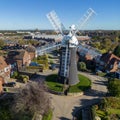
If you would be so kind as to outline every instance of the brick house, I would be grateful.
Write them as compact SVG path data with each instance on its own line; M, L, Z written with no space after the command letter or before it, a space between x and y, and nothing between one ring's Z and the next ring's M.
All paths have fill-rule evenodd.
M3 91L4 78L1 76L0 77L0 95Z
M99 61L96 62L96 64L97 68L103 71L110 72L116 72L118 70L120 63L120 58L111 53L107 53L103 54L99 60Z
M30 54L31 60L35 58L36 56L37 58L36 48L34 46L30 45L26 47L25 50Z
M96 59L100 57L101 55L99 52L90 46L86 45L79 45L77 52L79 56L79 61L81 61L85 62L88 69L90 69L94 70L96 65L95 64Z
M0 56L0 74L1 80L3 77L5 82L10 78L10 74L11 66L7 64L3 56Z
M16 64L18 69L23 67L24 66L29 66L29 65L31 62L31 58L29 53L25 50L18 50L14 51L10 51L8 54L7 60L9 63L13 65L13 63L17 63ZM12 62L12 63L11 63L11 62Z

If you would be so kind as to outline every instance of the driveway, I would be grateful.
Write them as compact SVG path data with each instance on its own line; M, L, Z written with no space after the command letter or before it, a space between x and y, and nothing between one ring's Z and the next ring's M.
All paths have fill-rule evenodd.
M76 111L80 109L82 107L88 106L93 104L97 102L98 100L104 96L107 91L106 86L106 84L105 86L107 79L106 81L103 77L95 76L97 75L92 75L88 73L78 72L81 74L91 79L92 83L92 87L90 91L88 91L83 95L78 97L68 96L60 96L52 94L50 94L51 99L53 108L54 108L53 115L53 120L72 120L74 115L75 115Z

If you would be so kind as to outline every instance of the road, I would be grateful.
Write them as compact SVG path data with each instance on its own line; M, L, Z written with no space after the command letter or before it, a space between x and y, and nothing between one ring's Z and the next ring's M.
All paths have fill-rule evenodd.
M99 99L103 97L107 91L105 83L107 81L103 78L95 75L87 74L89 73L78 72L81 74L91 79L92 83L92 87L90 91L87 92L83 95L78 97L68 96L60 96L52 94L50 94L51 99L53 108L54 108L53 115L53 120L73 120L73 116L75 115L76 111L80 109L81 107L90 105L96 103Z

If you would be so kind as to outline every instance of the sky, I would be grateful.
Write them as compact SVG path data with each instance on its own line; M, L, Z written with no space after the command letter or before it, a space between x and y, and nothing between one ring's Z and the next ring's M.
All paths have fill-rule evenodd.
M53 29L52 25L51 25L46 16L46 14L53 10L55 10L55 11L66 28L73 24L78 24L81 18L87 10L88 8L92 8L96 11L97 15L95 15L86 23L82 29L94 30L98 29L111 30L120 30L120 0L0 0L0 30L9 30L36 29L41 29L39 30L46 29Z

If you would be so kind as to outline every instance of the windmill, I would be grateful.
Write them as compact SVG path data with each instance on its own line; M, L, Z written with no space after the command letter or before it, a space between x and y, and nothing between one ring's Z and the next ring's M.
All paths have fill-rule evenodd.
M79 81L77 73L77 67L76 54L76 50L79 43L78 42L77 37L76 39L76 34L85 24L91 17L91 16L96 13L95 12L92 8L89 8L80 21L79 25L71 25L70 28L69 32L66 36L64 33L65 28L61 21L60 20L55 12L56 11L52 11L49 13L47 15L48 20L49 20L56 32L57 33L62 35L61 45L61 49L60 62L59 72L58 74L60 79L62 83L67 84L71 86L77 84Z

